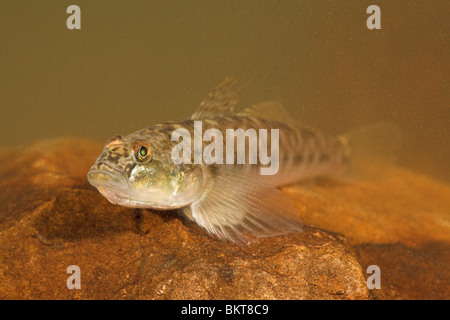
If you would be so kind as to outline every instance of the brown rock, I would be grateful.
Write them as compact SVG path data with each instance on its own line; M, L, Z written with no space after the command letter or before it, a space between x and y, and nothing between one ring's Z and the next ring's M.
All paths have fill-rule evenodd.
M171 212L161 213L113 206L86 181L86 173L101 150L101 144L81 140L59 139L32 144L23 154L21 148L0 152L0 298L110 299L115 298L140 299L347 299L388 298L438 298L437 288L448 282L448 273L442 272L442 277L425 276L430 260L437 258L438 252L448 253L449 229L450 187L396 167L383 181L339 185L326 182L288 187L283 190L296 201L306 225L302 233L260 240L248 246L238 246L210 238L202 229ZM382 271L382 289L371 294L366 286L365 269L370 264L378 264ZM426 280L420 293L410 294L415 290L400 271L410 262L417 263L416 282ZM81 270L81 290L68 290L66 268L77 264ZM436 276L448 262L448 257L439 256L440 262L432 269ZM426 246L413 254L404 254L406 249L418 244Z
M391 168L377 180L356 182L349 184L338 184L327 180L305 186L295 185L282 189L295 200L305 224L314 227L344 235L358 255L358 259L365 271L369 265L378 265L381 270L381 290L371 290L372 297L379 299L450 299L450 274L448 266L450 262L450 186L429 177L397 167Z
M382 245L374 244L367 244L355 246L354 249L358 254L360 262L364 269L373 264L377 264L381 270L381 290L372 290L371 292L374 298L379 299L443 299L448 300L450 295L450 270L449 266L450 248L448 245L437 243L431 243L418 247L412 248L400 243Z
M434 242L440 242L450 245L450 187L429 177L415 173L405 169L396 167L386 171L385 175L374 181L362 181L346 184L339 184L327 181L310 185L306 188L300 185L292 186L282 189L295 200L305 224L327 230L344 234L351 244L373 243L382 244L401 242L411 246Z

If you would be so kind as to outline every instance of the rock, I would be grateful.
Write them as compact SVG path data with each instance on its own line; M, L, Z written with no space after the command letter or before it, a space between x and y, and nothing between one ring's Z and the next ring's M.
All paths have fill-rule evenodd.
M330 231L344 234L352 245L367 243L387 244L400 242L412 246L421 245L433 242L440 242L450 245L450 187L429 177L398 167L388 169L385 174L376 180L355 182L347 184L339 184L327 181L310 185L306 188L300 184L282 189L296 201L301 215L305 224Z
M366 244L354 246L354 250L357 252L359 260L364 270L375 262L381 268L381 290L372 290L372 296L377 299L437 299L448 300L450 291L450 269L449 267L450 247L444 244L432 242L422 246L409 247L401 243L378 245L380 244Z
M74 139L55 139L0 152L0 299L287 299L320 299L423 298L444 297L449 290L439 293L437 287L444 288L450 276L441 269L448 265L448 256L438 255L449 252L449 228L450 188L429 178L396 167L381 181L341 185L325 181L288 187L282 190L294 199L306 225L302 233L259 240L246 247L211 239L204 230L180 217L176 213L124 208L110 204L86 181L86 173L103 146L94 142ZM371 291L366 287L365 270L371 263L381 266L382 290ZM81 290L68 290L66 268L75 264L81 269ZM419 293L402 270L413 262L420 272L412 273L416 283L425 280ZM433 261L440 261L432 267L433 275L426 274Z

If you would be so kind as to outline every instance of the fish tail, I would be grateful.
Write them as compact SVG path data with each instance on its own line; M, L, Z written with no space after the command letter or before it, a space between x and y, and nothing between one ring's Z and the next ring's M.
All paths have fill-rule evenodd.
M393 165L398 159L401 139L401 132L399 128L391 123L382 122L365 126L341 136L340 139L350 152L350 157L347 177L351 179L373 179L382 176L386 171L386 169Z

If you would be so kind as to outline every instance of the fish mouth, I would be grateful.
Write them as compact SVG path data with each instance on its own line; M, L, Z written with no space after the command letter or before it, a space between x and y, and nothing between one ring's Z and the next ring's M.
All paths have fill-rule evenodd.
M110 172L102 170L90 170L88 173L87 177L90 184L96 187L101 186L105 186L118 187L122 186L124 187L127 185L124 178L117 174L114 174Z
M103 196L111 203L117 205L134 208L147 208L148 206L146 202L140 201L134 201L130 199L130 193L129 186L124 176L119 173L121 172L114 173L102 170L95 169L91 169L88 174L88 180L100 193Z
M117 187L120 186L126 186L128 185L127 181L125 177L120 170L110 165L103 162L96 162L90 169L87 175L89 182L94 186L107 184L107 185L111 184Z
M90 184L96 188L107 200L113 204L133 208L148 208L150 207L156 210L169 210L174 208L172 206L163 204L145 199L145 195L143 195L139 192L133 189L132 185L124 174L117 168L103 161L97 161L91 168L87 174L87 178Z
M100 193L113 203L117 203L118 197L119 199L119 194L126 193L129 186L126 177L117 169L105 163L101 162L97 162L92 166L87 175L87 178L90 184L97 188Z

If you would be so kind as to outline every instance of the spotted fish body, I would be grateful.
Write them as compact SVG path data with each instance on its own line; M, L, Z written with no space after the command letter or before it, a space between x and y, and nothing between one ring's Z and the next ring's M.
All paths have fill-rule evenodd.
M328 176L337 177L343 175L347 171L350 155L350 149L344 137L331 137L323 135L320 131L288 124L279 121L275 121L243 114L244 115L221 116L210 119L201 119L203 131L210 129L218 129L222 132L224 151L225 156L226 134L226 129L241 129L245 131L249 129L279 129L280 168L278 174L261 177L262 179L275 186L280 187L301 180L318 176ZM164 155L170 156L171 150L179 142L171 142L172 131L182 128L188 130L191 136L194 136L194 120L190 120L175 121L159 124L139 131L129 136L138 139L145 137L147 141L151 140L156 142L152 149L157 150L165 150ZM260 171L260 165L239 165L235 164L234 169L258 175ZM237 159L237 146L235 142L234 159ZM194 147L192 143L192 164L194 161ZM211 142L203 141L203 148ZM270 151L270 137L267 147ZM119 154L112 157L120 158ZM212 168L218 165L208 165ZM245 152L248 156L248 147ZM110 151L114 154L114 149Z
M110 139L105 145L103 152L88 172L88 180L112 203L132 207L168 210L179 209L183 214L220 239L241 243L249 243L253 238L280 235L301 230L301 222L292 201L276 188L304 179L319 176L339 177L345 174L349 166L351 151L347 140L342 137L327 137L319 131L301 126L286 115L279 103L269 102L253 106L239 113L233 112L237 99L233 81L227 79L210 93L190 119L158 124L125 136L117 136ZM219 129L222 133L225 156L226 129L256 129L279 129L279 169L276 175L260 175L261 164L194 164L175 164L170 154L179 141L172 141L172 133L177 129L185 129L194 137L194 121L201 120L203 132L209 129ZM237 144L235 143L235 160L237 157ZM192 142L192 161L195 152ZM203 148L211 142L203 142Z

